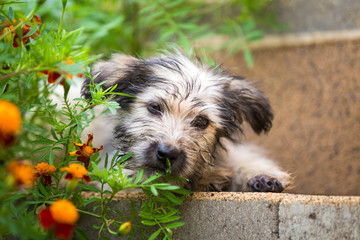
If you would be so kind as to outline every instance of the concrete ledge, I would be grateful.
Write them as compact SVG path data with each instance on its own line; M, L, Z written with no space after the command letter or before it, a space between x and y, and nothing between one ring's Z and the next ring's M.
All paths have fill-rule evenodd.
M352 30L348 30L328 31L320 32L322 31L314 32L291 33L281 34L268 34L264 36L264 38L258 41L254 42L249 45L249 48L253 50L262 49L274 49L282 47L298 47L331 43L335 43L345 41L356 41L360 40L360 29L356 29ZM217 35L219 36L213 36L198 40L192 44L195 46L201 48L201 47L210 46L215 48L219 46L223 46L230 38L226 36ZM245 44L240 42L239 42L239 44Z
M186 225L174 231L174 239L202 239L206 240L229 239L341 239L360 239L360 197L324 196L260 193L203 193L199 192L190 196L179 209L182 214L182 220L186 222ZM118 194L115 199L112 208L122 210L128 208L130 201L134 201L136 206L146 199L143 194ZM90 236L97 233L91 226L94 222L89 219L82 219L80 226ZM83 196L89 197L93 193L87 193Z

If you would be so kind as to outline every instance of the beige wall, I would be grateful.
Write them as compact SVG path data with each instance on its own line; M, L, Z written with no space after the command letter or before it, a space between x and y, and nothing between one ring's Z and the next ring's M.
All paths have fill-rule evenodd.
M360 40L312 45L253 50L255 65L253 69L248 69L245 64L241 53L232 57L216 56L217 62L224 62L223 68L229 69L231 73L238 74L257 82L260 88L270 98L275 114L275 118L272 129L268 135L258 137L248 131L247 140L258 143L269 151L269 155L278 161L282 167L294 174L295 178L294 188L288 192L310 194L353 195L360 195Z

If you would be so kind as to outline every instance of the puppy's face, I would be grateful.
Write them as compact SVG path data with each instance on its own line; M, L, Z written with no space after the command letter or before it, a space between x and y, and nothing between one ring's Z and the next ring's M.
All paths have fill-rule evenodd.
M200 176L206 167L216 164L213 154L218 145L221 137L232 138L241 131L241 127L244 120L249 122L255 132L269 131L271 125L272 115L270 107L266 98L250 84L240 78L226 75L219 70L214 70L200 64L192 62L181 54L173 55L141 60L122 55L115 55L110 61L97 63L92 74L101 73L96 79L97 82L108 81L102 86L107 87L117 84L117 91L135 96L135 98L119 96L115 100L119 102L121 108L118 113L117 124L115 131L115 142L124 154L133 152L134 154L127 167L135 169L142 168L150 172L158 171L163 173L167 167L167 161L170 162L172 174L194 180ZM85 87L83 93L88 98Z

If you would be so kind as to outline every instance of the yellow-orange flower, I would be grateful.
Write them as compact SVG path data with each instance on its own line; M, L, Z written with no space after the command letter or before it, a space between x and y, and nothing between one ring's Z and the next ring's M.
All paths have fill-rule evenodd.
M78 160L84 163L84 164L87 169L90 163L90 159L93 154L103 149L103 147L101 144L100 148L92 148L91 145L93 138L93 134L91 133L92 134L88 134L88 140L83 144L74 142L74 145L80 149L69 153L70 156L77 156L77 160Z
M88 171L87 170L85 167L79 164L73 163L74 164L70 164L69 167L64 167L60 170L67 172L67 176L66 174L65 179L69 179L70 180L74 178L81 179L83 179L86 183L90 181L89 175L88 177L87 175Z
M6 20L2 21L2 29L0 29L0 35L1 35L6 32L10 31L12 32L8 35L11 35L11 40L14 40L13 41L13 47L18 48L20 43L24 44L31 38L33 39L40 34L39 30L36 30L32 35L25 37L30 31L32 27L27 24L23 24L22 28L21 29L21 34L17 34L19 33L13 29L17 24L17 20L14 19L12 22L8 20ZM33 17L29 21L33 24L37 23L39 26L41 23L40 19L37 15L33 15ZM22 19L18 19L22 22L24 22L24 20ZM12 35L15 37L12 39Z
M79 215L76 208L71 201L64 199L60 199L62 200L58 200L51 205L50 207L50 211L53 217L56 222L65 224L69 224L73 225L78 220L79 216Z
M47 163L43 162L44 163L38 163L35 167L36 171L37 169L36 177L38 177L42 176L44 178L44 182L47 184L51 184L51 178L50 174L57 170L56 169L54 166L53 166Z
M63 85L65 80L64 75L66 75L68 79L73 79L73 74L69 74L67 71L59 72L61 71L46 70L42 70L44 71L40 71L40 72L45 74L48 75L48 79L47 79L49 84L57 83L61 85ZM67 65L71 65L75 63L74 61L68 58L66 61L62 61L62 63L64 63ZM77 76L81 78L83 75L82 73L78 73Z
M16 135L20 132L22 124L22 121L20 112L18 108L12 103L5 100L0 100L0 144L4 145L8 145L12 143L15 139Z
M7 167L7 171L14 181L14 183L18 186L31 186L33 183L35 179L35 168L29 162L25 161L13 161L9 163Z
M65 199L61 199L54 202L50 207L43 209L39 213L39 219L40 223L44 229L50 229L55 228L55 237L62 239L69 239L71 238L74 226L79 217L79 214L76 208L71 201Z

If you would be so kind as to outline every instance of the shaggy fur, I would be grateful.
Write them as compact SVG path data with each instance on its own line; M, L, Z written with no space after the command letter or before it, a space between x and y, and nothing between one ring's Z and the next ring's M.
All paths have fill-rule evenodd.
M240 143L243 123L247 121L256 133L268 132L272 125L273 115L267 98L252 84L240 77L229 75L218 68L212 69L197 61L193 62L178 52L173 54L166 54L147 59L139 59L116 53L110 60L97 62L92 69L92 76L99 74L94 81L99 83L106 81L102 86L104 89L116 85L116 92L129 94L136 97L116 96L115 100L121 106L116 116L107 115L98 118L83 133L94 132L94 145L104 145L108 147L107 151L121 150L118 157L133 152L134 154L127 162L126 167L130 175L135 174L140 169L144 169L147 175L165 171L167 157L170 161L172 174L189 179L189 183L185 187L192 190L213 191L268 191L279 192L289 185L290 179L289 174L281 170L256 147ZM82 93L87 99L91 98L87 85L91 80L87 79L82 89Z

